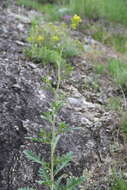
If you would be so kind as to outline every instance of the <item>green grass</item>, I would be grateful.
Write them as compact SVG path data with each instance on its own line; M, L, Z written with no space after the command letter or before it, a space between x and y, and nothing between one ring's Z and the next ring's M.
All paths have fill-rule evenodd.
M65 13L62 13L58 11L62 6L55 4L51 5L53 4L45 3L47 4L42 3L32 0L17 0L17 4L21 6L28 7L26 8L31 8L41 12L41 13L45 14L45 20L49 20L52 21L56 20L60 20L60 19L63 15Z
M123 0L77 0L70 0L70 6L73 10L76 13L83 16L88 16L90 18L97 18L97 17L101 18L105 18L111 21L118 22L122 23L123 24L127 25L127 1Z
M126 136L127 134L127 112L126 112L122 113L122 114L120 122L120 125L121 129Z
M100 27L95 26L94 29L95 27L95 31L92 31L93 33L92 37L96 40L99 41L108 46L111 47L115 48L118 52L125 53L127 52L127 36L125 34L121 34L117 33L119 34L111 33L111 32L106 30L106 28L99 26ZM92 28L89 29L92 30L93 26Z
M38 2L31 0L17 0L17 4L20 5L22 5L26 7L33 8L42 12L43 12L43 8L42 4L41 4Z
M105 65L101 63L97 63L96 65L95 63L95 72L98 74L103 74L105 71Z
M124 92L121 93L126 93L127 91L127 64L118 59L110 59L107 64L105 64L99 63L95 64L94 69L97 74L105 74L111 76L113 80L119 88Z
M111 188L111 190L127 190L127 180L125 180L121 175L120 177L114 176L114 180L113 184Z
M122 99L119 97L113 97L109 98L107 106L107 108L111 110L121 112L119 111L123 110Z
M112 59L111 61L110 59L108 66L108 70L116 83L122 87L125 88L127 87L127 64L122 62L121 61L116 59Z
M111 76L115 83L121 88L125 91L127 90L127 64L117 59L112 59L110 60L109 60L108 64L104 64L106 65L100 63L96 64L95 67L95 72L98 74L104 74L106 73Z
M112 36L112 39L109 41L111 41L111 45L118 51L122 53L126 53L127 51L127 36L123 35L119 35L121 34L117 35L119 34Z
M119 25L117 26L116 24L109 22L105 22L107 23L98 20L97 22L92 21L85 24L83 23L81 23L80 28L81 32L82 32L86 35L91 35L93 39L102 43L109 47L111 47L116 50L116 51L124 54L127 55L127 31L126 27L122 26L123 25ZM122 28L122 29L119 28L123 27Z

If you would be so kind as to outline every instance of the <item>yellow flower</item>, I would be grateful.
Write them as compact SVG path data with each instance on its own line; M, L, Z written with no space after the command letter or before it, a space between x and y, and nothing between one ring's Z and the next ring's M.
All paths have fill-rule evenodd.
M77 24L73 23L71 25L72 29L76 29L77 28Z
M59 41L60 39L57 35L53 35L55 36L52 36L52 41Z
M71 20L71 25L72 29L76 29L79 25L79 23L83 20L81 20L80 16L76 15L74 15Z
M78 23L80 23L82 21L80 17L81 16L79 16L75 14L72 18L72 21Z
M43 42L44 41L44 37L42 35L38 35L36 39L36 42L40 43L38 42Z

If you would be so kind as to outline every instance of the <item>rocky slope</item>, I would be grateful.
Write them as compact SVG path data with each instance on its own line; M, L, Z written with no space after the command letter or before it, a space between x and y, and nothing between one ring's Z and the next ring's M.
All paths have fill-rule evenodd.
M7 8L0 7L0 190L15 190L19 187L29 186L36 187L38 190L43 188L36 186L35 182L37 178L38 165L32 163L25 158L22 152L26 149L30 149L38 153L41 153L44 158L48 157L50 149L46 146L30 142L23 138L26 136L36 135L40 128L48 126L46 122L40 117L40 113L48 110L49 104L53 97L51 93L43 87L44 85L41 79L46 75L55 76L52 68L48 66L42 67L42 65L36 64L26 59L23 53L23 49L28 45L26 41L29 26L31 22L31 18L37 15L41 16L41 14L31 10L27 10L17 6L12 1L12 5ZM82 175L86 176L86 183L80 188L87 190L107 190L109 186L109 177L112 175L111 168L121 168L126 170L127 167L126 162L126 145L121 134L119 132L119 117L117 113L107 110L104 106L106 103L108 98L117 93L117 88L114 87L110 79L105 76L102 76L99 82L99 86L96 88L95 84L96 80L96 74L93 70L93 60L89 58L91 53L85 52L83 58L76 58L72 61L75 68L70 77L61 87L61 90L65 92L67 101L61 111L59 119L68 123L73 127L77 126L81 127L80 130L68 134L60 140L58 151L63 152L71 151L74 152L74 159L70 167L66 171L78 176ZM107 54L111 54L110 50L104 48L104 54L100 55L100 59L104 59ZM111 56L116 56L118 55L112 54Z

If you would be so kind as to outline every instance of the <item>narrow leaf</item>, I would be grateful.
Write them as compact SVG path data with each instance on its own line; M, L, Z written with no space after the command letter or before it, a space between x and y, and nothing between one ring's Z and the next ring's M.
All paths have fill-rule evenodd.
M53 139L52 142L52 148L54 152L56 148L56 146L61 136L59 135Z
M39 175L42 179L43 177L43 180L48 181L50 180L50 176L49 167L45 165L44 164L42 169L41 167L39 170Z
M59 177L58 178L56 182L56 185L59 186L62 180L62 179L66 177L66 174L64 174Z
M43 161L40 157L40 156L34 154L33 152L25 150L26 151L23 151L27 158L32 161L36 163L42 164L43 162Z
M65 190L75 190L77 186L81 184L84 180L84 177L78 177L80 178L72 177L67 180L67 184Z
M44 185L51 186L52 185L52 181L50 180L46 181L44 180L40 180L36 182L41 185L43 184Z
M39 142L49 144L51 143L46 139L41 138L37 137L27 137L24 139L28 139L33 141L34 142Z
M62 156L62 157L58 159L58 162L56 166L56 170L54 172L54 176L58 174L63 168L68 166L69 163L72 159L73 154L74 153L71 152L67 153L68 154Z

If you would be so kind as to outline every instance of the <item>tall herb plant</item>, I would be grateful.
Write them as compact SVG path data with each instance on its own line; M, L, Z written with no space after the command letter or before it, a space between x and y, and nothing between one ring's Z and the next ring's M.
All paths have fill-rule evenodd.
M65 122L63 122L57 123L58 114L63 104L63 101L61 100L61 96L59 92L60 85L61 81L61 71L62 55L62 51L61 49L60 56L56 57L57 69L57 86L54 90L53 88L54 96L54 100L51 104L50 110L47 112L43 113L42 117L46 120L47 120L50 126L50 130L48 133L45 129L41 129L40 134L39 132L39 137L35 138L36 137L30 137L26 138L29 139L35 142L37 142L45 144L49 144L50 148L50 161L48 162L44 160L41 156L37 155L29 150L25 150L24 153L28 159L32 161L33 162L40 164L40 168L38 173L40 178L40 180L36 182L41 185L45 185L50 190L76 190L78 185L82 183L85 179L82 177L73 177L75 176L70 177L66 180L66 184L62 184L62 179L64 178L64 174L60 175L60 173L63 169L69 165L70 161L72 161L73 157L73 153L69 152L61 156L58 156L56 152L57 146L59 141L63 134L71 130ZM21 188L17 190L35 190L35 188L31 188L27 187L25 188Z

